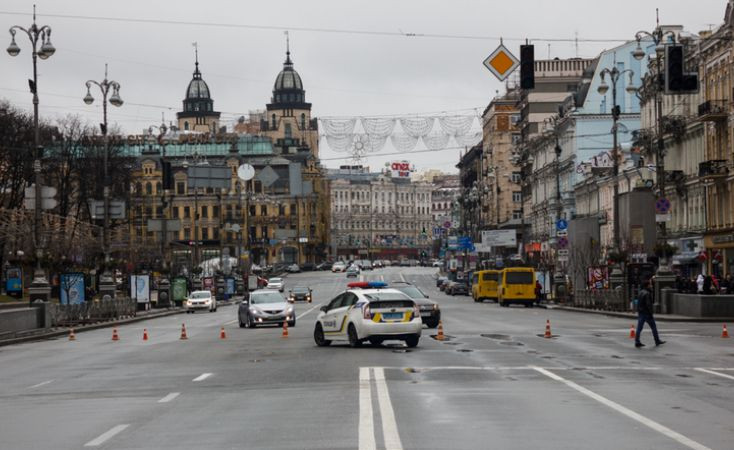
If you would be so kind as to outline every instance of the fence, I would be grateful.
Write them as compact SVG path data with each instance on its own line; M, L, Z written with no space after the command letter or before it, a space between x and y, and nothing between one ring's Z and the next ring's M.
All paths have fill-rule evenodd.
M575 291L572 304L576 307L591 309L622 312L631 310L631 306L622 289L614 290L583 290Z
M136 300L129 298L118 298L114 299L85 302L80 304L65 305L51 304L48 305L52 327L59 326L74 326L99 322L135 316L137 308Z

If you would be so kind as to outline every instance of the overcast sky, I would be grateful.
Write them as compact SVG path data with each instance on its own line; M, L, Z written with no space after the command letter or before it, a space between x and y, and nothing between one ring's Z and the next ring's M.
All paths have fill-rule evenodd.
M667 1L623 0L612 2L581 0L449 0L307 0L252 1L236 0L128 0L122 1L82 0L37 0L39 25L51 25L56 55L39 63L39 86L42 116L49 119L70 113L79 114L97 124L102 119L99 102L87 107L82 101L86 79L103 80L105 62L109 63L109 77L121 83L124 106L110 109L110 121L118 123L126 133L136 134L149 125L160 123L162 111L169 122L180 109L194 67L193 41L199 43L200 67L223 121L230 122L249 110L262 109L270 99L273 82L283 64L285 48L284 30L290 30L292 57L316 117L394 115L449 111L459 114L479 114L502 85L481 63L497 46L501 35L509 49L517 54L520 39L579 39L579 43L536 41L536 59L548 57L592 57L626 39L632 39L636 31L655 27L655 7L660 7L661 24L681 24L694 33L721 24L726 0ZM19 107L32 108L26 80L33 75L28 38L17 40L23 52L15 58L0 54L0 96ZM3 0L0 10L0 31L15 25L30 26L31 16L32 6L32 1ZM462 150L452 148L439 152L404 155L419 168L453 169ZM345 156L334 152L322 141L321 156L331 168L347 161L330 159ZM371 157L367 164L376 169L396 156ZM150 22L111 21L102 18L145 19ZM49 17L43 14L93 17L97 19ZM156 23L149 20L189 22L185 25ZM5 35L0 45L7 46L10 35ZM191 22L220 24L216 26L195 25ZM440 35L452 37L425 37L420 34ZM607 38L610 42L588 42ZM382 152L395 151L387 146Z

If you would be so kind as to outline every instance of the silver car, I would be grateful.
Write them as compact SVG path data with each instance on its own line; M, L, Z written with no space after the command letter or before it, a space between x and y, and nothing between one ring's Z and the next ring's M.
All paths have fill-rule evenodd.
M280 292L284 292L284 282L282 278L270 278L268 281L266 288L269 289L276 289Z
M258 325L267 324L276 324L281 325L286 321L291 328L296 325L295 307L287 301L282 295L274 291L265 289L263 290L257 290L250 293L249 299L243 300L239 306L238 314L239 326L245 328L253 328Z

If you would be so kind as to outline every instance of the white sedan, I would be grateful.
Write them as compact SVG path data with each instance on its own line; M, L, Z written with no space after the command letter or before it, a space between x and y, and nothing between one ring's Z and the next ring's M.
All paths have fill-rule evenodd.
M193 313L197 310L208 310L214 313L217 309L216 299L209 290L202 290L200 291L194 291L190 294L185 303L185 309L187 313Z
M284 292L284 282L282 278L270 278L268 281L266 288L276 290L276 289L280 292Z
M417 347L421 335L422 323L419 309L412 299L398 290L385 288L386 283L373 281L349 283L349 289L338 295L328 304L322 307L317 319L314 331L314 340L318 346L328 346L333 341L346 341L353 347L359 347L366 339L373 345L380 345L386 340L403 340L408 347Z

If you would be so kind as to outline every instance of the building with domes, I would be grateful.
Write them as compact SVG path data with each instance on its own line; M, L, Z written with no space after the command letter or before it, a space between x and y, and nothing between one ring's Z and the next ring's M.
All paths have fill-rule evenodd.
M213 100L207 83L203 80L202 75L199 69L198 54L197 49L193 77L188 86L186 92L186 96L183 102L183 111L177 113L178 124L178 128L183 131L208 132L216 132L220 121L220 117L221 113L214 111Z

